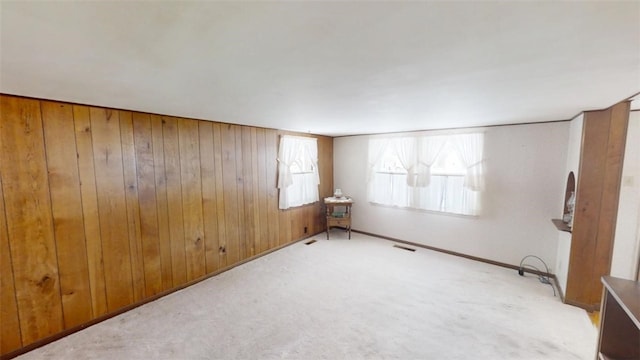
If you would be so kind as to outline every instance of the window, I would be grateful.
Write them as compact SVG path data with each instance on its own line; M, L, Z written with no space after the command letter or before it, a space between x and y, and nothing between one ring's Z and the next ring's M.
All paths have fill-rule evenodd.
M318 162L317 139L308 137L302 137L283 135L280 140L278 156L278 178L279 198L279 209L285 209L319 201L319 196L318 187L319 183Z
M369 201L378 204L468 215L478 215L480 208L480 192L483 182L482 159L483 133L467 134L395 137L387 138L371 138L369 144L369 181L368 193Z

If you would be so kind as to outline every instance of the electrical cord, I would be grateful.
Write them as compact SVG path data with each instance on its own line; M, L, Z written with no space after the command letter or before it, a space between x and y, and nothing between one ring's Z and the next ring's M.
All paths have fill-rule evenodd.
M547 275L543 275L542 271L536 267L532 265L524 263L526 259L530 258L534 258L540 261L544 266L546 270L546 274L550 273L547 265L540 257L533 255L527 255L521 260L520 265L518 272L520 276L524 276L524 268L531 269L537 271L538 278L541 283L545 284L550 285L553 291L554 298L556 296L556 292L550 277Z

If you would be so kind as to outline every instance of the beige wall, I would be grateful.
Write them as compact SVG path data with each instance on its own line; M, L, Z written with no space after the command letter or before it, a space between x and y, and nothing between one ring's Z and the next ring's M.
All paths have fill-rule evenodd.
M476 218L440 214L436 213L379 206L368 203L366 191L368 136L348 136L334 139L334 185L354 198L353 228L359 230L440 248L509 264L517 265L524 256L531 254L539 256L553 269L556 261L558 234L550 219L559 217L562 212L569 122L490 127L485 129L486 190L482 197L483 207L482 215Z

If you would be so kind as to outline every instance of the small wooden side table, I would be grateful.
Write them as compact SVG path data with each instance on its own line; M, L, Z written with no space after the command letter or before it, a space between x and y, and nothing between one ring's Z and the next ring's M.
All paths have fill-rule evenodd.
M327 239L329 239L329 231L331 227L344 227L347 229L349 236L349 240L351 237L351 210L353 203L353 199L346 197L342 197L338 198L334 197L323 198L326 207L327 233ZM335 212L335 207L337 206L345 207L345 212Z

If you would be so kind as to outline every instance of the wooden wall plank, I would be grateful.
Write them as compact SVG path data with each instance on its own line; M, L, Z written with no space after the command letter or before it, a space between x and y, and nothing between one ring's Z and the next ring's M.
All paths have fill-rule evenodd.
M238 227L239 222L238 215L238 187L236 167L236 144L235 127L232 125L221 125L221 132L223 177L226 237L226 258L229 265L237 262L241 259L239 230Z
M592 268L594 272L591 283L592 288L591 293L590 304L601 304L602 286L601 277L610 274L618 207L627 133L630 105L628 101L612 106L610 114L610 124L606 152L605 171L603 175L602 195L596 244L594 254L594 260Z
M169 220L169 214L167 192L167 182L165 166L163 126L164 120L159 115L151 115L153 159L154 164L155 186L157 205L158 229L158 236L161 266L162 289L167 290L173 288L173 272L172 257L171 234Z
M145 297L155 295L163 290L160 244L156 192L156 186L151 119L149 115L137 112L133 114L133 127L137 176L138 194L140 213L140 223L145 285Z
M287 244L292 237L291 228L292 230L291 216L292 212L296 210L293 209L289 209L287 210L283 210L279 211L279 232L278 245L281 246Z
M169 225L171 238L171 250L173 285L176 286L183 284L187 281L186 258L184 231L183 204L182 194L181 171L178 126L177 119L172 117L163 117L164 155L167 192L168 212Z
M236 200L237 213L237 225L236 227L238 235L238 240L237 244L238 248L239 260L247 259L247 254L246 233L244 207L245 209L244 198L243 160L242 147L242 127L236 125L232 125L235 137L235 155L234 157L236 162L235 167L236 172L235 175L235 182L237 201Z
M219 249L219 244L218 240L219 234L217 212L216 176L214 148L213 127L211 122L203 121L199 121L199 138L201 162L202 200L203 215L205 256L206 272L211 273L220 268Z
M267 129L265 134L266 152L267 185L268 207L267 211L269 240L269 248L276 248L279 244L279 216L277 178L277 151L279 139L279 136L276 130Z
M320 184L319 188L321 201L317 204L315 216L312 220L316 227L313 233L321 232L326 230L326 212L323 201L324 197L330 197L334 194L333 173L333 139L329 137L318 137L318 153Z
M39 101L15 97L3 96L1 100L0 143L0 170L2 177L8 235L14 274L14 282L19 313L21 334L24 345L45 337L60 332L64 327L56 249L53 228L49 188L47 174L42 122Z
M180 159L184 223L185 235L185 248L187 281L194 280L205 275L206 271L205 262L204 233L202 201L202 191L201 168L198 122L186 119L178 119Z
M62 297L62 302L65 328L70 328L90 321L93 316L88 266L78 168L76 143L73 119L73 110L71 105L56 102L42 101L41 107L44 129L47 164L52 210L52 214Z
M88 271L92 303L93 317L97 317L107 313L106 290L99 216L96 182L95 175L91 125L89 107L85 106L73 105L73 121L74 125L78 160L78 172L79 176L85 240L87 253Z
M250 154L251 178L250 182L251 186L251 205L248 207L252 208L252 216L253 218L251 222L252 232L252 241L251 256L261 253L260 230L262 226L260 215L259 199L260 193L258 158L258 136L256 128L246 128L249 132L249 148L242 154ZM248 179L246 183L250 183ZM245 194L245 200L247 197Z
M257 174L256 178L258 179L258 197L259 223L258 227L259 233L257 237L259 244L258 252L261 253L269 249L269 229L268 206L268 199L269 195L267 174L266 147L266 130L258 128L256 131L256 143L257 149L254 153L254 158L257 162L258 166Z
M250 150L250 132L248 127L242 127L238 126L236 129L236 140L238 191L239 217L239 232L241 243L241 258L245 259L251 256L253 244L253 213L251 208L253 201L251 191L251 166L250 161L251 157Z
M216 211L218 227L218 255L220 267L224 267L228 265L226 253L227 236L226 235L226 221L224 197L224 182L223 167L222 132L222 126L218 123L212 124L214 148L214 164L216 176L215 178L216 194Z
M16 295L12 262L10 251L4 203L4 196L2 186L2 179L0 176L0 335L0 354L8 353L22 347L22 342Z
M304 238L304 229L306 226L306 221L303 217L308 213L308 209L314 205L308 204L298 207L297 207L290 212L291 220L291 231L290 238L288 238L287 242L291 242L298 239Z
M134 299L132 270L127 213L122 153L118 112L103 108L91 107L90 111L97 192L103 254L108 311L112 311L132 303Z
M138 199L138 192L137 175L132 117L132 113L128 111L119 111L122 154L125 188L125 195L127 210L127 216L129 235L129 239L133 285L134 301L139 301L145 297L145 290L144 267L140 219L140 209Z
M572 237L565 302L591 310L598 309L602 293L601 277L609 273L615 233L615 219L617 215L617 209L629 111L629 104L625 102L604 110L584 112L584 120L580 164L576 196L576 206L572 232Z
M606 152L601 150L606 148L609 130L609 111L586 112L584 117L583 138L589 140L589 146L583 146L580 165L576 198L575 216L572 231L572 237L571 252L569 264L569 275L565 297L567 301L586 301L580 299L588 299L591 291L589 283L572 281L572 277L584 274L584 278L590 278L593 273L591 264L580 259L593 259L596 245L596 238L603 180L601 175L605 170Z

